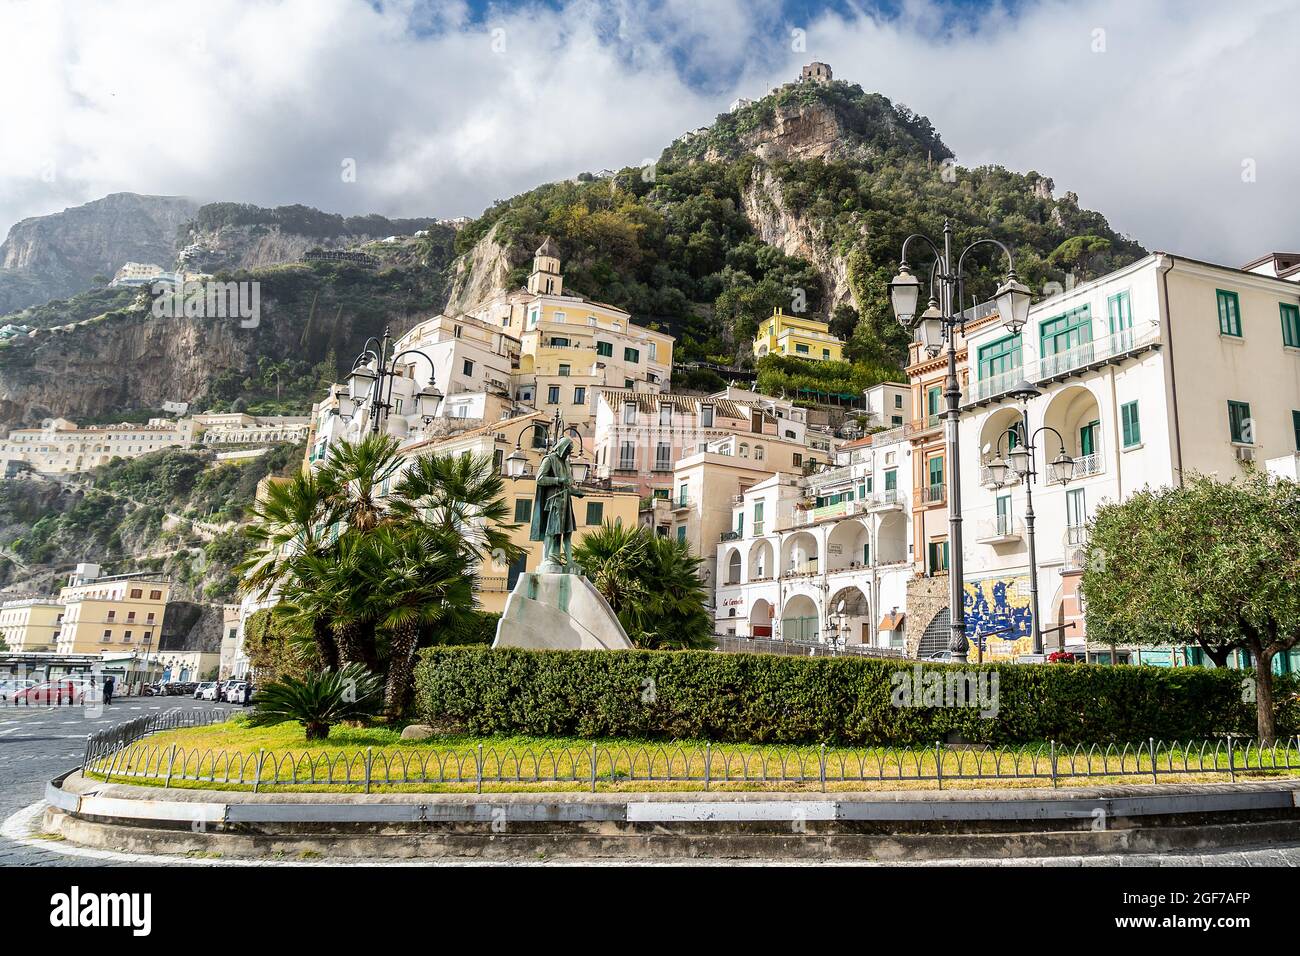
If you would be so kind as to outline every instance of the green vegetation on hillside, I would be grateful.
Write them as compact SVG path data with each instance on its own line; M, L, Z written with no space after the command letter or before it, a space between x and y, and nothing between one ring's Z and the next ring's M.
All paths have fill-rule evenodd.
M324 239L345 236L383 237L408 234L432 227L438 227L437 220L430 218L402 219L391 220L376 214L346 217L299 204L268 208L245 203L219 202L204 205L180 231L180 239L184 242L198 232L214 232L226 226L274 226L287 233Z

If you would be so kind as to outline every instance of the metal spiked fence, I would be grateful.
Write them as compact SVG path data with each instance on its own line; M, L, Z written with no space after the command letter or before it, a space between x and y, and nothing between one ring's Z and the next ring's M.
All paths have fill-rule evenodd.
M133 722L88 740L84 771L111 781L189 782L262 788L318 786L357 788L369 793L375 787L448 785L469 786L481 791L484 785L582 785L594 791L600 786L647 783L706 789L718 786L795 786L825 790L832 785L954 784L973 781L1040 782L1057 788L1064 782L1102 778L1154 783L1189 776L1224 776L1234 781L1242 774L1267 773L1300 774L1300 735L1261 747L1257 741L1233 737L1197 741L1088 745L977 746L936 744L917 748L764 747L705 743L623 745L595 742L587 746L406 746L357 749L247 750L181 746L142 739L155 731L210 722L180 713Z

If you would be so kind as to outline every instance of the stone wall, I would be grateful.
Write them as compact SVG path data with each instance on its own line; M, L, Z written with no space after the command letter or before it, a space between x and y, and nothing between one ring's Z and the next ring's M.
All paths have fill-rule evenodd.
M914 577L907 584L907 615L904 627L904 653L909 658L916 658L922 636L936 614L949 605L949 576L945 573L927 577Z

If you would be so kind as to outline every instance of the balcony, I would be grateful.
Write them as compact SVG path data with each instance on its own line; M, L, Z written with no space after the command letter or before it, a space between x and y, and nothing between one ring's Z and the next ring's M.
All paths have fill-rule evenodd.
M742 532L735 530L729 530L720 534L720 542L725 542L737 540L740 540L743 536Z
M815 576L819 573L818 562L814 561L810 561L801 563L792 568L787 570L780 575L783 579L803 577Z
M1089 342L1084 342L1068 350L1043 357L1036 361L988 378L980 379L969 385L962 401L966 407L987 403L1004 395L1022 380L1038 385L1059 381L1146 351L1160 346L1159 324L1152 322L1145 328L1132 328L1119 331Z
M690 510L693 506L692 498L686 497L679 497L672 500L671 508L675 512Z
M1063 571L1080 571L1084 569L1086 562L1086 555L1088 540L1088 530L1086 526L1068 526L1063 537L1064 551Z
M1077 479L1100 474L1104 470L1102 457L1100 453L1094 453L1074 459L1073 478Z
M872 494L865 502L867 510L873 512L897 509L902 509L903 501L900 491L896 489L886 489Z
M1024 531L1022 521L1013 518L1009 515L998 515L997 517L983 521L976 528L976 541L985 544L1006 544L1021 541Z
M932 484L921 487L921 502L924 504L942 504L946 502L946 486L942 484Z

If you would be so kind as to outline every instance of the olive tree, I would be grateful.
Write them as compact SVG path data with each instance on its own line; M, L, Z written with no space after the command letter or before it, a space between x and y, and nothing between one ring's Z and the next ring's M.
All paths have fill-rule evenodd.
M1145 488L1123 502L1101 506L1091 523L1082 585L1089 636L1107 643L1143 645L1198 644L1216 664L1223 667L1232 649L1249 650L1256 670L1253 684L1260 741L1271 744L1276 734L1272 661L1300 642L1300 484L1253 473L1230 483L1196 475L1182 487Z

